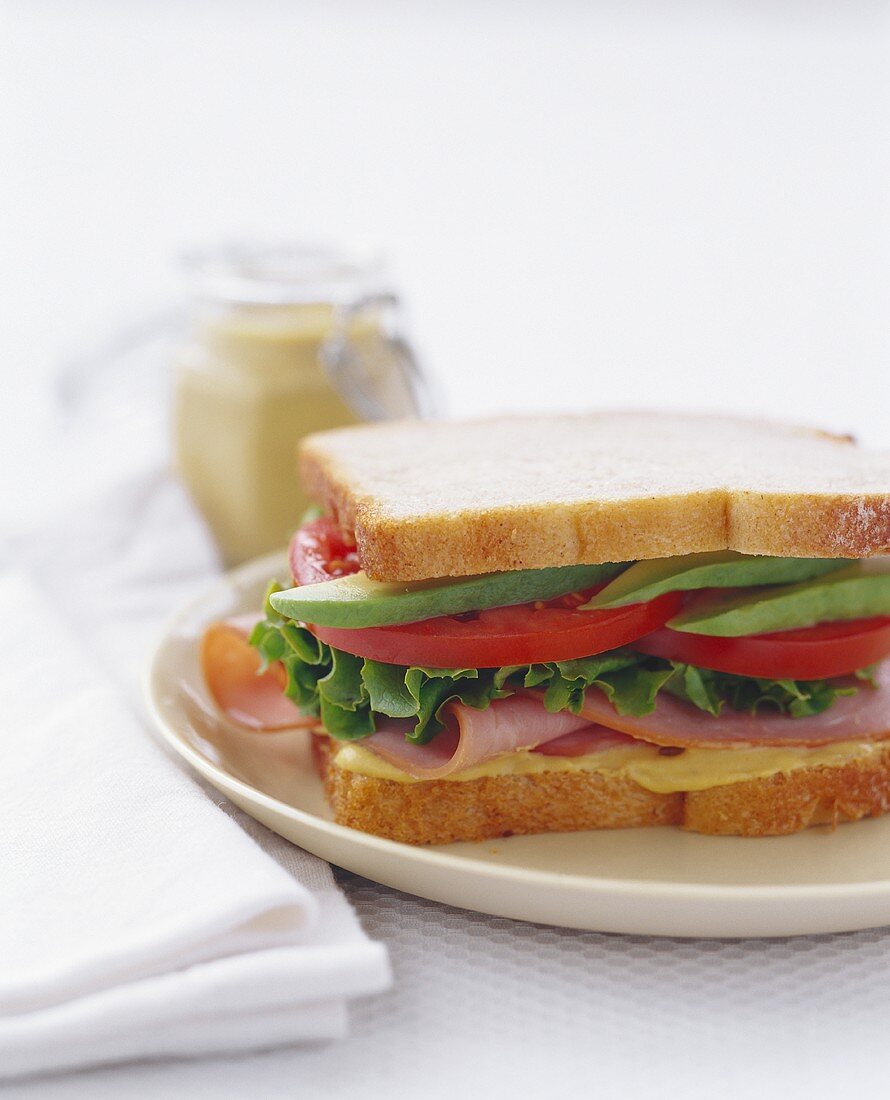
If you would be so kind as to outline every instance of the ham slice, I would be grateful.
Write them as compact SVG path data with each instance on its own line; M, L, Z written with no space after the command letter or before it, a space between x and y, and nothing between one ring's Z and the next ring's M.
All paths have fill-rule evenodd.
M294 727L318 725L318 719L302 717L294 702L282 693L287 679L283 667L276 662L265 673L258 675L261 662L259 654L247 641L258 616L243 616L210 625L202 640L200 658L205 681L216 703L232 722L251 729L271 731Z
M618 747L624 747L643 744L641 740L596 724L590 724L539 745L532 751L549 756L576 757L595 753Z
M412 724L407 720L392 720L380 725L375 733L361 742L362 747L370 750L382 759L417 779L439 779L474 766L502 754L535 747L591 725L587 719L564 712L553 714L546 711L539 697L528 693L494 701L486 710L478 710L459 703L448 704L448 727L424 746L406 741L405 734Z
M658 695L654 713L641 717L618 714L602 692L595 688L588 690L582 714L587 719L642 740L665 746L722 748L749 746L767 746L812 747L845 741L890 739L890 660L886 660L877 667L875 678L878 688L872 688L865 682L858 682L857 694L838 698L829 709L813 717L794 719L765 709L754 715L725 708L718 718L664 693Z

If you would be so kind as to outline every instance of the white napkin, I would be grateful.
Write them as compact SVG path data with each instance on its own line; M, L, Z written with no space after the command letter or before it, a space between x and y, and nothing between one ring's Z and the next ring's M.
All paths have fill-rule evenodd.
M240 1051L343 1035L346 1025L345 999L385 988L390 980L385 948L368 940L324 863L255 827L266 853L153 743L124 693L100 667L100 661L126 685L144 660L145 641L207 566L206 541L179 488L160 472L121 486L109 495L1 548L0 599L0 1078L137 1057Z

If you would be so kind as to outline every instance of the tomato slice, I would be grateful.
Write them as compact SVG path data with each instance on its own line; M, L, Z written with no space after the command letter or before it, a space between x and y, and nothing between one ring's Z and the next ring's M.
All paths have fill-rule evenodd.
M289 555L292 576L298 585L314 584L356 572L361 569L355 545L347 541L339 527L328 517L322 517L305 524L298 529L291 541Z
M578 607L603 586L554 600L447 616L399 626L351 629L310 626L318 639L342 651L386 663L446 668L461 667L495 667L580 658L621 646L659 628L681 608L682 594L671 592L646 603L598 611L578 611ZM303 525L296 533L290 547L290 566L296 584L317 583L357 571L360 567L356 550L330 518L324 517Z
M663 625L680 607L682 595L670 592L646 603L596 611L581 611L577 608L602 587L545 602L490 609L396 626L358 629L311 627L322 642L350 653L386 663L446 668L461 667L495 667L574 659L593 655L632 642Z
M774 633L737 637L718 637L695 634L662 628L634 643L634 648L644 653L733 674L772 679L820 679L844 675L868 666L890 655L890 616L881 616L850 621L822 623L811 627Z
M818 679L844 675L890 656L890 616L821 624L810 628L742 637L724 638L671 630L663 624L680 609L682 593L668 593L646 603L598 611L577 611L577 607L599 589L546 602L507 607L389 627L351 629L312 627L317 638L343 651L387 663L436 667L493 667L582 658L630 643L640 652L733 674L766 678ZM331 518L323 517L301 526L289 547L291 569L296 584L316 583L355 572L360 568L356 550Z

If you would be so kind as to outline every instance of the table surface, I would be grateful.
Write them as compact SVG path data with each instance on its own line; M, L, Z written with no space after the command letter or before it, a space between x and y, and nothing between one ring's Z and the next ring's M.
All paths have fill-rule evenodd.
M134 1065L33 1082L11 1090L25 1100L55 1100L186 1096L241 1097L418 1095L423 1097L568 1095L621 1096L746 1097L825 1097L857 1093L883 1095L887 1071L886 1021L890 1012L890 935L887 931L766 941L689 941L573 932L464 912L396 892L343 872L337 875L369 933L390 945L396 981L391 992L353 1005L351 1037L335 1044L209 1061Z

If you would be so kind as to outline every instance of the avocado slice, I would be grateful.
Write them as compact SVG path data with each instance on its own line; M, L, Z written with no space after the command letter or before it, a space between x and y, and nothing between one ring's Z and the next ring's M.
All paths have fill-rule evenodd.
M861 561L823 577L791 585L754 589L740 594L718 593L696 601L665 624L672 629L699 634L728 637L777 632L811 626L823 622L850 620L890 614L890 558L876 558Z
M849 563L849 559L822 559L786 558L745 555L731 551L719 551L640 561L632 565L592 598L582 609L588 610L619 606L646 601L667 592L715 587L743 587L768 584L785 584L807 580L841 568Z
M286 617L320 626L359 628L411 623L435 617L547 599L592 587L608 580L627 567L625 562L502 572L465 577L406 583L383 583L372 580L362 571L326 582L297 587L270 595L270 603L275 610Z

